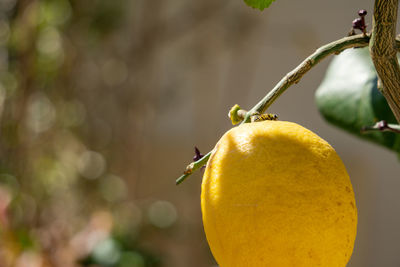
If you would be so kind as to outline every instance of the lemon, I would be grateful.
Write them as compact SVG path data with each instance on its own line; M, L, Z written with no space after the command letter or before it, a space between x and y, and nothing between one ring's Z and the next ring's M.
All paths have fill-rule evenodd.
M316 266L331 267L345 267L352 253L356 234L357 213L352 185L343 163L335 151L328 143L312 132L295 123L280 121L263 121L239 126L228 131L217 144L208 162L202 182L201 205L204 228L210 248L216 260L221 267L258 267L262 266L279 267L312 267Z

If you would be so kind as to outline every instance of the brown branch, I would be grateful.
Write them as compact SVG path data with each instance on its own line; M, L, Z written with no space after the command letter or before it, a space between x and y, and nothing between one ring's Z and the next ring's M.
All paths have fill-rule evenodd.
M398 4L398 0L376 0L374 5L373 24L371 39L369 46L371 56L377 72L382 84L382 92L397 120L400 124L400 69L397 57L396 32L396 27Z

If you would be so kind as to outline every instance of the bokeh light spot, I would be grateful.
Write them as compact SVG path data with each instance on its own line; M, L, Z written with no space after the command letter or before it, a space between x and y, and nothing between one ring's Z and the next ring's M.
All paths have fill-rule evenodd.
M62 39L60 34L56 28L52 27L48 27L46 28L40 32L36 45L38 51L44 55L54 58L56 58L62 55Z
M111 202L115 202L123 199L126 197L127 191L125 182L119 177L115 175L108 175L101 180L99 185L100 187L100 191L102 195L107 201Z
M155 226L159 228L167 228L173 225L177 219L177 213L176 209L174 205L167 201L155 201L149 208L148 213L148 217L151 223Z
M104 158L100 153L92 151L86 151L79 157L78 162L78 170L81 175L86 178L91 179L95 179L101 176L104 172L106 168L106 162Z
M55 120L56 116L56 111L53 104L47 97L47 96L42 93L36 93L30 98L28 106L27 123L28 128L35 133L40 133L45 131L49 129L53 124Z
M99 243L94 249L93 254L93 258L98 262L102 264L109 265L115 264L119 260L121 255L120 252L120 248L118 243L114 240L110 238L107 238Z

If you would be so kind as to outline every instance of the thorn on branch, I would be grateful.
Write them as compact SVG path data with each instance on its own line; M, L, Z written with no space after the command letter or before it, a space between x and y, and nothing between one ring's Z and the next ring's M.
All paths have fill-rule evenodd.
M361 9L360 11L359 9L358 15L363 18L367 15L367 11L365 9Z
M186 168L182 175L176 180L176 185L178 185L181 183L195 171L198 169L202 169L203 170L212 152L213 151L208 152L206 155L202 155L197 147L195 147L195 155L193 159L194 161L189 164Z
M392 132L400 134L400 125L392 124L388 124L387 121L383 120L378 122L375 125L371 126L366 126L362 127L361 132L364 133L372 131L388 132Z
M203 157L204 155L200 153L199 149L195 146L195 156L193 157L193 161L197 161Z
M360 17L353 20L352 23L352 28L348 35L349 36L355 35L355 30L359 30L365 35L366 35L366 31L367 25L365 22L365 16L367 15L367 11L364 9L358 11L358 14Z

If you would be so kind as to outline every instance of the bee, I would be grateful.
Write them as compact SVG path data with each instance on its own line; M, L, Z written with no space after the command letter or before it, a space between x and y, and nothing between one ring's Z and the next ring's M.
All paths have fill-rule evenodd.
M278 120L278 116L276 114L268 113L266 114L257 114L252 116L251 118L251 122L256 122L268 120L272 120L274 121Z

